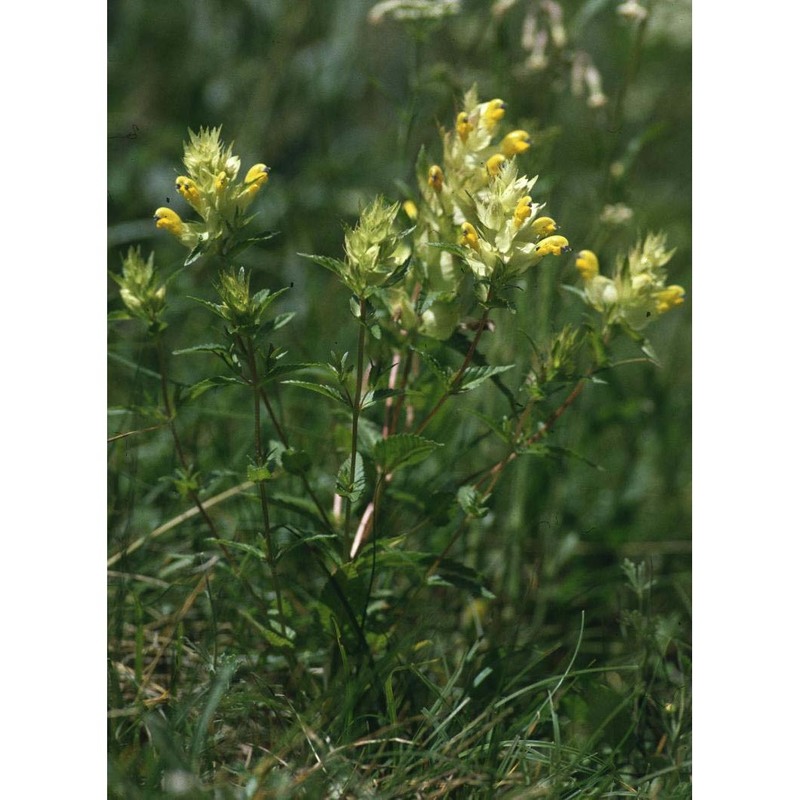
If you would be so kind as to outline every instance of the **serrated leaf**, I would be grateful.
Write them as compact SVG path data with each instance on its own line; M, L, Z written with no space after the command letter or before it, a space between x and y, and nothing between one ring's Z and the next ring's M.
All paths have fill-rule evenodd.
M202 380L190 387L186 391L186 395L188 399L193 400L200 396L209 390L220 386L237 385L243 384L241 380L235 377L223 376L217 376Z
M210 310L216 315L225 320L228 321L228 316L223 306L214 303L205 299L192 296L188 296L193 300L203 305Z
M287 385L293 385L322 395L348 406L350 405L338 389L324 384L320 384L293 379L282 380L281 383Z
M403 394L403 390L397 389L376 389L368 392L363 399L361 406L362 410L367 408L379 402L386 400L387 398Z
M385 472L393 472L401 466L409 466L422 461L434 450L442 446L440 443L412 434L399 434L377 441L373 449L373 457L383 468Z
M339 277L341 277L343 272L348 266L340 260L331 257L302 253L297 253L302 257L308 258L317 264L327 269L335 274Z
M296 311L289 311L291 312L286 312L276 315L273 319L268 321L264 326L265 332L270 332L275 331L283 327L291 321L296 315Z
M464 372L461 382L455 391L459 393L470 391L476 388L486 381L494 376L512 369L515 365L509 365L505 366L470 366Z
M550 445L547 449L547 455L564 456L578 460L599 471L605 471L605 468L600 465L593 462L584 456L572 450L560 446Z
M270 480L273 476L268 466L264 465L258 466L250 464L247 468L247 479L255 483L262 482Z
M443 365L433 356L425 350L411 347L420 357L431 369L443 385L448 386L452 371Z
M357 452L355 460L355 474L353 479L350 475L351 459L349 455L342 464L337 474L336 485L336 493L350 500L351 503L356 503L360 499L364 492L366 483L363 460L361 454Z
M227 255L230 257L234 256L251 246L258 243L268 241L276 236L281 232L278 231L265 231L249 237L235 244L230 250Z
M253 545L244 542L240 542L229 539L223 539L206 539L208 546L213 548L215 545L222 544L229 549L237 550L255 557L260 560L266 560L267 556L264 551Z
M228 352L228 348L225 344L211 343L207 343L172 351L172 355L179 355L197 352L210 352L219 355L227 356Z
M463 259L466 260L475 253L470 248L464 247L456 244L443 242L429 242L426 246L446 251Z
M208 241L201 241L192 249L186 258L183 265L185 267L190 265L204 255L208 247Z

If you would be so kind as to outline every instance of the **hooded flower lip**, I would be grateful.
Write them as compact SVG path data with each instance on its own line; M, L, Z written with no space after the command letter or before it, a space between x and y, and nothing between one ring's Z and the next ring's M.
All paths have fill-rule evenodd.
M430 167L428 174L428 185L430 186L438 193L442 191L444 180L444 174L441 168L437 164Z
M531 138L527 131L521 130L515 130L505 136L501 142L501 149L504 155L509 158L526 152L531 146Z
M171 209L166 207L160 207L155 211L154 218L157 228L165 230L180 238L184 228L184 223L178 214Z

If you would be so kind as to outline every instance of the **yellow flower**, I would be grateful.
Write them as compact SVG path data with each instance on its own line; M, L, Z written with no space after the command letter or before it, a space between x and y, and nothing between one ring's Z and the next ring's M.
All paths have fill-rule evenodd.
M484 126L491 132L495 128L497 123L503 118L507 106L503 100L496 98L487 103L482 116Z
M218 194L223 192L227 185L229 181L229 177L225 171L220 171L216 176L214 180L214 189Z
M244 180L244 195L249 198L253 197L268 180L269 176L270 170L265 164L259 163L252 166L248 171Z
M486 170L490 176L495 177L500 173L500 171L505 164L507 160L505 156L501 154L496 154L489 158L486 163Z
M469 115L463 111L458 114L457 119L456 126L458 134L462 142L465 142L468 137L470 132L475 128L469 121Z
M418 210L416 205L412 200L407 200L403 202L402 207L405 213L410 220L415 221L418 217Z
M588 281L599 275L599 263L595 254L589 250L583 250L578 253L575 265L584 281Z
M476 230L472 224L468 222L464 222L461 227L462 234L459 240L459 244L463 246L468 246L477 252L480 252L478 235Z
M517 229L532 215L532 199L529 195L525 195L518 203L514 212L514 224Z
M166 230L178 238L182 236L185 224L178 214L171 209L164 207L159 207L154 214L154 218L157 228Z
M545 238L536 245L536 253L542 255L560 255L569 250L569 245L568 241L565 237L558 235L554 235Z
M678 306L684 302L685 290L680 285L671 285L660 291L655 293L656 305L656 311L660 314Z
M516 155L523 153L529 149L531 145L530 135L525 130L515 130L505 136L501 142L500 146L504 155L509 158Z
M257 163L249 169L245 177L244 182L247 186L256 183L259 187L266 183L269 177L270 169L269 167L262 163Z
M559 228L553 219L549 217L538 217L531 225L531 227L536 236L540 238L550 236Z
M189 204L196 209L201 205L201 195L195 182L190 178L186 176L179 176L176 180L176 189Z
M428 174L428 184L438 193L442 191L444 176L442 169L437 164L430 167Z

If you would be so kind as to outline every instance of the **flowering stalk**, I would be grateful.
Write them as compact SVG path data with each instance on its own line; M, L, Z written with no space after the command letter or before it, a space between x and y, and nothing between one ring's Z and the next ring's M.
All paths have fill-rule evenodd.
M261 405L261 395L259 387L259 379L255 347L252 338L237 336L241 349L247 360L251 386L253 390L254 435L256 469L262 468L265 463L265 456L262 442L260 409ZM283 607L280 582L278 577L275 560L275 550L270 521L269 503L264 480L257 480L264 529L264 534L267 547L267 559L269 564L272 582L275 589L278 614L285 637L287 628Z
M357 349L355 394L353 398L352 415L350 465L349 476L351 482L355 480L359 420L361 408L362 386L364 375L364 356L366 333L366 316L367 312L366 299L361 298L359 302L359 333ZM351 497L347 496L344 541L344 554L348 555L349 545L348 547L352 506Z

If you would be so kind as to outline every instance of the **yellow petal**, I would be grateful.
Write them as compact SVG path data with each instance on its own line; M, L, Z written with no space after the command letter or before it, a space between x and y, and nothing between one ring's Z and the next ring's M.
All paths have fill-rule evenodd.
M437 164L430 167L428 174L428 183L438 194L442 190L444 178L444 174L441 168Z
M599 274L599 263L595 254L589 250L583 250L578 253L575 265L584 281L588 281Z

